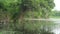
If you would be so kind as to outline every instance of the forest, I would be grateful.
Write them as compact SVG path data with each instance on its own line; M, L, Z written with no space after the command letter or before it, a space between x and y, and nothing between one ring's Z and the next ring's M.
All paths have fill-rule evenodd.
M56 6L55 5L53 1L55 0L0 0L0 34L54 34L54 32L51 32L54 26L52 25L56 25L52 22L50 21L45 20L47 21L43 20L38 20L41 19L49 19L51 17L51 13L55 13L51 11L53 10L52 9ZM58 15L58 14L57 13L57 15ZM36 20L33 20L34 19Z

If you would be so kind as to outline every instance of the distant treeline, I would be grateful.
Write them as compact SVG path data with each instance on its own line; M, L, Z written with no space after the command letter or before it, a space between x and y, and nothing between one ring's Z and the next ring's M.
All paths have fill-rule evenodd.
M52 12L51 16L54 17L60 17L60 11L52 11Z

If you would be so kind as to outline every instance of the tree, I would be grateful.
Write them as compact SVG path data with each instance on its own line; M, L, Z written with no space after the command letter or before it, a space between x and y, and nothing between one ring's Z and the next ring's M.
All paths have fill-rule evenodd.
M31 25L32 24L32 26L29 26L29 27L32 27L33 26L35 29L34 32L30 32L33 31L32 29L31 30L29 30L29 28L26 29L24 29L25 26L27 27L26 25L28 25L27 22L26 23L24 23L25 20L24 19L25 17L28 17L28 18L30 17L30 18L49 18L49 15L50 15L51 11L52 8L54 7L54 3L53 3L53 0L4 0L0 3L0 9L2 9L3 11L6 11L4 15L8 17L6 19L9 18L8 20L10 21L12 20L13 22L12 24L13 24L13 27L12 27L14 31L20 31L21 32L21 31L24 32L23 34L25 33L26 34L26 32L25 32L27 30L27 31L30 31L28 33L34 34L35 33L36 34L38 30L36 28L38 28L39 25L34 25L34 24L32 24L32 22L28 24ZM4 13L4 12L1 12ZM25 24L27 24L25 25ZM19 28L19 27L21 27ZM6 14L6 15L5 14ZM28 16L29 16L29 17ZM21 20L21 21L20 20ZM20 22L19 21L20 21ZM41 25L41 24L40 24ZM36 26L36 27L35 26ZM36 30L37 30L37 31ZM16 34L16 33L15 34Z

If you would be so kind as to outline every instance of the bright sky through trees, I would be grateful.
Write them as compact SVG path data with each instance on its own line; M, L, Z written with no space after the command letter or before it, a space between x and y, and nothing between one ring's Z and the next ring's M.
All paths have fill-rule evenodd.
M54 10L55 9L56 10L60 10L60 0L54 0L55 6Z

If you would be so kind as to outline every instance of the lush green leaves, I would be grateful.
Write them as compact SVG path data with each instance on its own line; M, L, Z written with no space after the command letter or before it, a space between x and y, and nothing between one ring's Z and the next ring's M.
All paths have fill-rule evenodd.
M25 34L38 34L41 33L41 34L47 33L47 31L45 31L44 33L42 33L43 32L42 30L43 30L44 26L45 26L45 28L49 29L47 28L47 26L50 26L51 24L50 23L48 24L48 21L32 21L32 22L31 21L26 21L26 23L23 18L49 18L49 15L50 15L51 11L52 8L54 7L54 3L53 3L53 0L0 0L0 15L2 16L0 18L3 18L3 19L6 18L6 21L7 19L10 21L12 20L13 23L11 24L11 23L9 23L11 26L10 26L12 30L14 30L14 31L25 32ZM41 27L43 28L41 29ZM49 34L50 32L48 32ZM21 20L21 21L20 20ZM20 21L20 22L19 21ZM47 23L46 23L47 22ZM12 25L13 24L13 25ZM40 29L41 29L41 30ZM41 32L42 31L42 32ZM19 34L20 34L20 33Z

